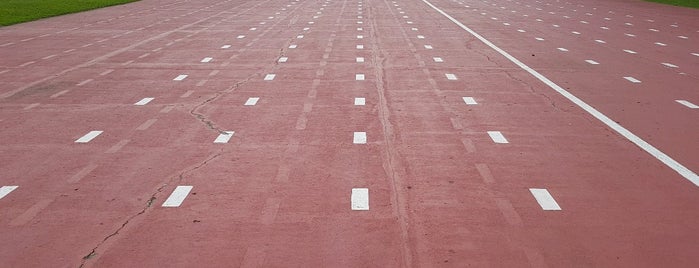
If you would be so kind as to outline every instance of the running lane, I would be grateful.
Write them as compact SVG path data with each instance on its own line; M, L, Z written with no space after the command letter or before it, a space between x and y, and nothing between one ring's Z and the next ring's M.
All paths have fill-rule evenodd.
M692 267L696 262L699 215L693 208L698 201L697 186L456 24L461 23L695 172L698 168L696 108L699 98L691 87L699 75L696 52L696 11L631 1L395 1L391 0L179 1L144 0L136 3L0 28L0 151L0 236L4 239L0 257L9 266L150 267L154 266L313 267L566 267L575 266L632 267Z

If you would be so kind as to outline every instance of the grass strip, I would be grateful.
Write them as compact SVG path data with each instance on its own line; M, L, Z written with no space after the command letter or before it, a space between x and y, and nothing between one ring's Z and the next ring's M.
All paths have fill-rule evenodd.
M688 7L699 8L699 0L647 0L645 1L660 3L677 6Z
M32 21L44 18L79 12L89 10L138 1L139 0L0 0L0 26L5 26L25 22Z

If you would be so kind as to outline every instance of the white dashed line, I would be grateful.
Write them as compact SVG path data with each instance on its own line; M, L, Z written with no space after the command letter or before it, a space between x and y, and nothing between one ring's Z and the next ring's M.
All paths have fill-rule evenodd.
M593 65L598 65L599 63L593 60L585 60L585 62L586 62Z
M295 38L299 39L303 39L304 37L304 35L299 35Z
M538 41L544 41L545 39L544 38L536 37L535 39Z
M368 188L354 188L352 189L351 198L351 210L369 210L369 192Z
M632 37L636 37L636 35L628 33L625 33L626 36Z
M189 76L187 75L181 74L183 75L178 75L177 77L172 80L176 81L181 81L187 78Z
M557 203L550 193L549 193L547 189L542 189L530 188L529 190L543 210L561 210L560 206Z
M363 35L357 35L357 37L356 35L357 39L363 39L364 38Z
M433 61L439 63L443 62L443 59L440 57L433 57Z
M448 80L457 80L458 78L457 79L456 75L449 73L445 74L445 75Z
M686 36L678 36L678 38L685 39L690 39Z
M148 98L144 98L139 101L135 103L134 104L134 105L141 106L145 105L152 101L153 100L155 99L151 97L146 97Z
M699 106L690 102L686 100L677 100L675 101L691 109L699 109Z
M358 63L362 63L364 62L364 58L362 57L356 57L356 62Z
M667 44L659 42L655 42L657 43L653 43L656 45L661 46L667 46Z
M691 55L698 56L699 58L699 53L690 53Z
M427 49L432 49L434 48L430 45L424 45L424 48Z
M252 106L256 105L258 101L261 98L257 97L250 97L245 103L244 105L247 106Z
M662 63L662 65L663 65L670 68L678 68L678 66L670 63Z
M177 186L176 188L162 205L162 207L178 207L183 203L184 199L188 196L190 192L193 188L193 186Z
M366 144L367 140L367 137L366 132L354 132L353 137L353 144Z
M363 74L356 74L355 76L355 80L360 81L366 80L365 79L365 75Z
M568 50L569 49L563 48L556 48L560 51L567 52Z
M245 35L239 35L238 34L237 39L241 39L245 38Z
M488 134L492 140L496 143L504 144L509 143L508 141L500 131L487 131Z
M477 103L473 97L462 97L463 100L465 104L470 105L477 105Z
M422 35L418 35L417 38L420 39L425 39L425 36Z
M223 49L227 49L231 47L231 45L224 45L220 48Z
M224 131L220 133L214 141L213 143L228 143L228 142L233 136L235 132L233 131Z
M4 198L6 196L13 191L19 187L17 186L4 186L0 187L0 199Z
M87 143L89 142L104 132L102 131L90 131L90 132L81 137L74 142L77 143Z
M356 45L356 49L364 49L364 46L362 45Z
M625 79L633 83L641 83L641 81L633 77L622 77Z
M654 29L652 28L650 29L649 30L649 31L658 32L660 31L658 29Z
M293 49L297 48L297 45L295 44L290 45L288 48Z
M279 63L284 63L288 61L288 57L280 57L278 60Z
M365 104L365 98L354 98L354 105L357 106L364 106Z
M199 62L204 63L208 63L212 61L214 59L210 57L206 57L204 58Z
M517 31L521 33L525 33L526 31L522 29L518 29Z
M594 41L598 43L603 43L603 44L607 42L602 40L597 39L597 40Z
M637 54L637 52L630 50L624 49L623 51L630 54Z
M269 81L274 80L274 79L276 75L277 74L267 74L264 79L265 81Z

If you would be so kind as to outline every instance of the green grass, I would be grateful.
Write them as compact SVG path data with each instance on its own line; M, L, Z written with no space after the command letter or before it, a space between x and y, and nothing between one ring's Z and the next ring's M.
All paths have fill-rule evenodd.
M662 3L677 6L699 8L699 0L645 0L651 2Z
M0 26L5 26L39 19L88 10L138 1L139 0L0 0Z

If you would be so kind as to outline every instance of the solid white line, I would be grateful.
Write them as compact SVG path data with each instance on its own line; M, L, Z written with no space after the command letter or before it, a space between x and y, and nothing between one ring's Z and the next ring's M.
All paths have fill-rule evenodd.
M102 131L90 131L90 132L86 134L80 138L75 141L75 143L87 143L98 136L104 132Z
M365 80L365 75L363 74L356 74L355 76L355 80L360 81Z
M274 74L267 74L264 79L265 81L269 81L274 80L274 79L276 75Z
M550 193L549 193L547 189L542 189L530 188L529 190L543 210L561 210L560 206L557 203Z
M599 63L593 60L585 60L585 62L586 62L593 65L598 65Z
M365 98L355 98L354 101L354 105L358 106L362 106L365 105Z
M219 136L215 139L214 143L228 143L228 142L234 134L236 132L232 131L223 131L223 132L219 134Z
M641 81L633 77L622 77L625 79L633 83L641 83Z
M258 97L250 97L245 103L244 105L247 106L252 106L256 105L260 98Z
M496 143L500 143L502 144L509 143L507 140L500 131L487 131L488 134L492 140Z
M434 62L438 62L439 63L443 62L443 59L440 57L433 57Z
M18 188L18 186L4 186L0 187L0 199L4 198L6 196L11 192Z
M367 137L366 132L354 132L353 143L356 144L366 144L367 140Z
M362 63L364 62L364 58L362 57L356 57L356 62L358 63Z
M699 109L699 106L692 103L686 100L677 100L675 101L691 109Z
M698 175L683 165L664 153L642 139L577 97L556 84L538 72L534 70L495 45L480 35L456 20L427 1L423 0L422 1L449 19L460 27L474 36L482 42L498 52L509 60L535 77L572 102L633 143L660 161L697 186L699 186L699 175Z
M457 79L456 75L450 73L448 73L446 74L445 75L448 80L457 80Z
M278 61L280 63L284 63L288 61L288 57L280 57Z
M201 62L202 63L207 63L212 61L214 59L210 57L206 57L202 59Z
M147 104L155 98L149 97L142 99L136 103L133 104L135 105L142 106Z
M186 79L188 75L183 75L185 74L181 75L180 75L173 79L175 81L181 81L185 79L185 77Z
M351 194L351 209L354 210L369 210L369 193L368 188L353 188Z
M465 104L470 105L476 105L477 103L473 97L464 97L462 98L465 103Z
M189 193L193 188L193 186L177 186L176 188L162 205L162 207L178 207L182 204L184 200L189 194Z

